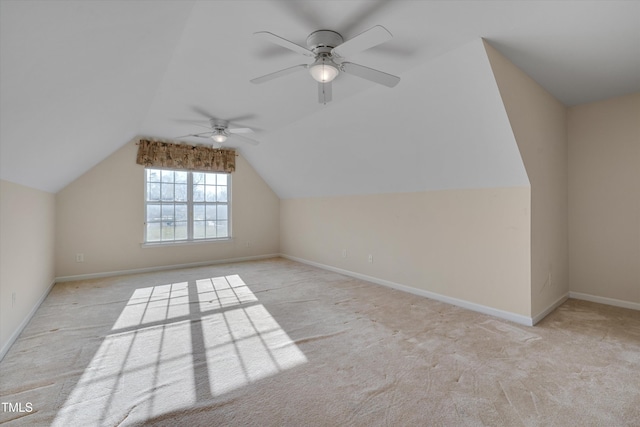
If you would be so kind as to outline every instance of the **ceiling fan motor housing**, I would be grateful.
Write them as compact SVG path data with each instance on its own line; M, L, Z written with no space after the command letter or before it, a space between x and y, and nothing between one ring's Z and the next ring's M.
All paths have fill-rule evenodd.
M309 35L306 42L309 49L317 55L322 54L329 54L334 47L338 46L344 42L343 37L337 32L329 30L318 30Z

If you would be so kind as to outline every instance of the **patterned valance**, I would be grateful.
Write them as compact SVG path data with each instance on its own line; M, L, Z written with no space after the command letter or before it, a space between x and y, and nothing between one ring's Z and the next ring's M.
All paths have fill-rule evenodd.
M194 146L162 142L152 141L141 139L138 144L137 163L146 167L154 167L176 169L191 170L205 172L223 172L230 173L235 171L235 150L223 149L217 149L201 146Z

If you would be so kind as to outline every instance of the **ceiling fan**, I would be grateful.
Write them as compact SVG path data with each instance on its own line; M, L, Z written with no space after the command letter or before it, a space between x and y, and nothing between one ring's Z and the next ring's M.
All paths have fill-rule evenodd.
M346 58L390 40L393 36L386 28L377 25L346 41L339 33L329 30L319 30L312 33L307 37L306 48L274 34L266 31L254 33L257 37L315 59L311 64L300 64L250 80L253 83L258 84L308 68L311 75L318 83L318 97L320 104L330 102L332 98L332 81L342 72L349 74L389 87L394 87L400 81L399 77L354 63L345 61Z
M203 126L211 129L208 131L199 133L184 135L176 138L193 137L213 139L215 147L220 148L225 141L230 137L235 138L252 145L258 145L260 142L242 135L240 134L253 133L253 130L245 127L241 128L235 128L229 127L230 123L228 120L223 120L214 118L210 118L209 121L210 126Z

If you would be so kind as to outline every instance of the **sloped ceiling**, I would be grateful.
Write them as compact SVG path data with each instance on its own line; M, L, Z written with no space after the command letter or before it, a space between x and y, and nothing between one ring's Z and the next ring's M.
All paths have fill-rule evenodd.
M237 147L281 198L464 187L521 185L527 181L478 40L484 38L568 106L640 91L640 2L618 1L509 2L501 1L300 1L268 0L246 1L0 1L0 178L55 193L133 138L143 136L170 139L200 131L204 114L224 119L238 118L237 124L258 130L254 137L262 142L257 148L229 140L227 146ZM304 57L253 38L253 32L267 30L304 46L307 34L318 29L334 29L348 39L379 23L394 33L394 39L348 60L401 76L402 82L393 90L347 75L340 75L334 84L332 104L317 104L316 84L305 71L260 85L248 83L251 78L307 61ZM183 138L188 143L204 143L201 139Z

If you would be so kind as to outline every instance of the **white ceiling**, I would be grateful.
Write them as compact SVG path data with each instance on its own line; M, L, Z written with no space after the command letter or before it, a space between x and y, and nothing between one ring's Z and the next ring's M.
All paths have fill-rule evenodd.
M253 137L262 143L255 147L231 141L281 197L295 197L364 193L503 184L517 185L526 179L503 130L498 130L500 145L478 146L468 134L505 121L480 53L480 38L484 38L566 105L574 105L640 91L640 1L294 1L278 0L240 1L27 1L0 0L0 176L7 180L55 193L133 138L143 136L171 139L201 130L196 121L207 115L225 119L239 118L238 124L259 130ZM348 59L402 77L400 84L392 90L346 74L334 81L333 102L325 106L317 103L316 84L305 71L259 85L250 84L249 79L296 64L309 62L307 58L252 37L255 31L270 31L304 46L307 35L317 29L334 29L348 39L377 24L385 26L394 36L393 40ZM396 153L394 166L389 166L390 153ZM186 142L203 143L199 139L185 138Z

